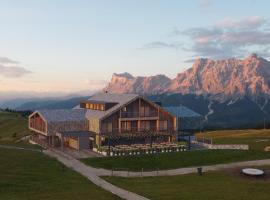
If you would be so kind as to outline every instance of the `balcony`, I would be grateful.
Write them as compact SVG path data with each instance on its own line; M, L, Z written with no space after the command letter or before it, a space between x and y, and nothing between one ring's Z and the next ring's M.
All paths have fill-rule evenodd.
M151 133L155 132L157 133L168 132L172 132L174 131L174 127L168 127L166 128L162 127L158 127L158 128L155 126L151 127L140 127L142 128L133 127L125 129L123 127L121 130L117 128L115 129L110 130L108 129L101 129L101 134L122 134L129 133L133 134L140 133Z
M145 113L141 112L142 113L136 112L122 112L121 114L121 118L126 118L124 119L131 118L158 118L158 112L154 111L156 112L143 112Z

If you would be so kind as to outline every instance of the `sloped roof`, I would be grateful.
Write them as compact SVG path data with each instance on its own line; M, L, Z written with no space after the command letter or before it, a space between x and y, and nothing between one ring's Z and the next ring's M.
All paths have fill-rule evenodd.
M163 108L177 117L184 117L182 118L187 117L201 117L203 116L190 109L186 107L181 105L182 106L175 106L163 107Z
M91 101L100 101L110 103L117 103L116 105L105 111L96 110L86 109L86 118L91 119L100 119L108 115L121 108L122 106L139 97L139 95L135 94L119 94L101 93L97 93L89 98L88 100ZM77 106L73 109L77 110L75 109L81 110L80 106Z
M40 113L45 120L49 122L54 121L60 122L61 121L81 121L86 120L85 113L86 115L86 110L82 109L57 109L51 110L47 109L45 110L37 110L36 112Z

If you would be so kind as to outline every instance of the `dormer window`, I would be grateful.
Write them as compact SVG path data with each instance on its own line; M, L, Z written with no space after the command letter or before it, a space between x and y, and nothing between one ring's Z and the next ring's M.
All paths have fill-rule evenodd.
M111 108L117 104L118 103L110 102L96 101L86 100L88 101L84 101L80 102L80 108L83 108L92 110L96 110L105 111Z

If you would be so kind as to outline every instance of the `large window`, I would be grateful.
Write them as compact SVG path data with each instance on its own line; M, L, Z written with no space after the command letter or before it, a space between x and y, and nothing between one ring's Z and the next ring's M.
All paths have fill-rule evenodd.
M159 127L160 125L159 130L163 131L161 130L167 130L168 129L167 124L167 120L163 120L159 122Z
M154 109L151 109L151 107L147 105L143 106L141 106L140 109L140 116L143 117L150 117L155 116L156 113L152 110Z
M141 121L141 129L144 130L150 130L151 128L151 126L150 121Z
M112 123L107 123L107 131L109 132L113 132L113 130Z
M131 122L129 121L124 121L126 122L121 122L121 130L124 131L131 131Z

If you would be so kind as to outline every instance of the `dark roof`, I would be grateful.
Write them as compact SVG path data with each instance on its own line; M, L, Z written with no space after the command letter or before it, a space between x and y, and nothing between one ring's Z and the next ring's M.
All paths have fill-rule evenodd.
M86 110L86 118L91 119L101 119L106 116L120 108L124 105L140 96L136 94L118 94L102 93L98 93L89 98L87 101L97 101L111 103L118 103L106 111L95 110L87 109L83 109ZM79 105L74 108L75 110L79 109L80 110L81 109Z
M104 104L109 103L118 104L115 102L109 102L97 100L93 100L87 99L89 100L84 100L80 102L83 103L89 103L100 104Z
M44 119L49 122L52 121L81 121L86 120L85 113L86 115L86 110L82 109L56 109L52 110L46 109L48 110L37 110L37 112L41 114Z
M201 117L203 116L190 109L186 107L181 105L182 106L175 106L163 107L163 108L177 117Z

